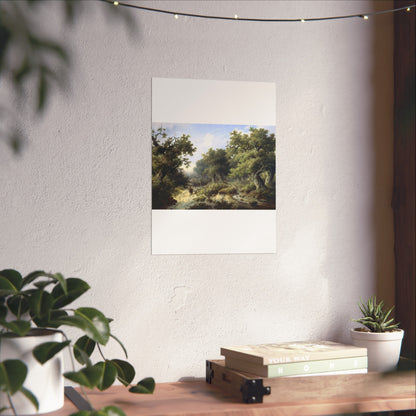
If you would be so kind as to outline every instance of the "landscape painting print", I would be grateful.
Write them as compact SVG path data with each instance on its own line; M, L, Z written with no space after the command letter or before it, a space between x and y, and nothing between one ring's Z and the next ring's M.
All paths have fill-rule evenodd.
M275 112L275 87L274 83L153 78L152 85L152 254L274 253L276 249L276 135Z
M218 124L188 124L152 123L152 209L275 209L275 126L261 126Z

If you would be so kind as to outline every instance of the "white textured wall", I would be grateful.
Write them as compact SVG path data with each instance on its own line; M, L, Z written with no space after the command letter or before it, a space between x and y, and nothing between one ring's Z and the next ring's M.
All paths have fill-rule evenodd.
M250 23L198 20L132 11L140 30L130 35L123 25L108 20L101 9L112 6L87 1L86 13L71 30L57 29L73 52L74 65L71 91L53 96L46 116L25 126L31 137L22 157L16 159L1 142L0 163L0 267L15 267L25 272L41 268L87 279L93 288L80 304L97 307L116 320L111 324L116 335L123 339L140 376L154 376L158 382L203 375L205 358L217 358L222 345L324 338L349 342L350 317L357 315L356 301L377 292L393 303L393 226L390 205L392 186L392 15L382 15L368 21L360 19L310 23ZM213 255L151 256L151 77L189 78L275 82L277 87L277 255ZM293 18L358 13L392 7L391 1L268 1L150 1L137 4L206 14ZM110 359L121 351L111 343L107 349ZM51 1L47 23L55 20Z

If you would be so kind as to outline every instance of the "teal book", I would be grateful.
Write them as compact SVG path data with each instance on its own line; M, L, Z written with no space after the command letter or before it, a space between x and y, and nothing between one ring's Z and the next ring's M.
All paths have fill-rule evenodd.
M327 373L347 373L366 372L367 368L367 355L362 356L322 360L294 362L279 364L261 365L230 357L225 357L225 366L238 371L246 372L260 376L269 378L280 377L308 375L321 375Z

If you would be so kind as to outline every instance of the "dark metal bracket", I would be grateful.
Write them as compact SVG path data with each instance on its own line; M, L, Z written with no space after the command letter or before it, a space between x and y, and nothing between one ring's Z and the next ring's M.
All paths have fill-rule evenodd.
M64 388L65 396L76 406L78 410L83 411L81 410L86 410L88 411L93 410L89 403L72 387L70 386L65 386Z
M263 403L263 395L271 395L271 386L266 386L268 387L263 386L263 379L251 379L245 381L242 385L240 389L244 403Z
M206 360L206 382L210 384L212 384L212 379L214 376L214 371L212 368L211 362L208 360Z

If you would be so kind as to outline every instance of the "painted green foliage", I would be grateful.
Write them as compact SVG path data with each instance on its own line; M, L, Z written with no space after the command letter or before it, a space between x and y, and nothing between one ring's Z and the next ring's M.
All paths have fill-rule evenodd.
M187 180L182 168L188 166L190 162L188 156L192 156L195 148L189 139L189 135L183 135L180 137L167 137L163 128L156 131L152 130L152 205L153 209L165 208L171 204L172 196L177 186L186 186Z
M250 128L250 133L246 134L235 131L231 133L229 142L227 146L227 150L232 166L230 173L230 178L251 179L257 190L264 189L272 180L275 173L275 136L264 129L260 129Z
M275 209L275 186L276 156L275 149L276 143L274 134L263 128L250 127L248 132L233 130L229 135L228 141L223 148L209 148L196 162L192 171L188 169L190 165L189 157L197 150L192 143L192 138L189 134L178 137L168 137L164 129L152 130L153 149L152 170L152 191L153 209L175 208L204 209ZM188 204L177 205L177 199L180 194L181 199L188 198Z

